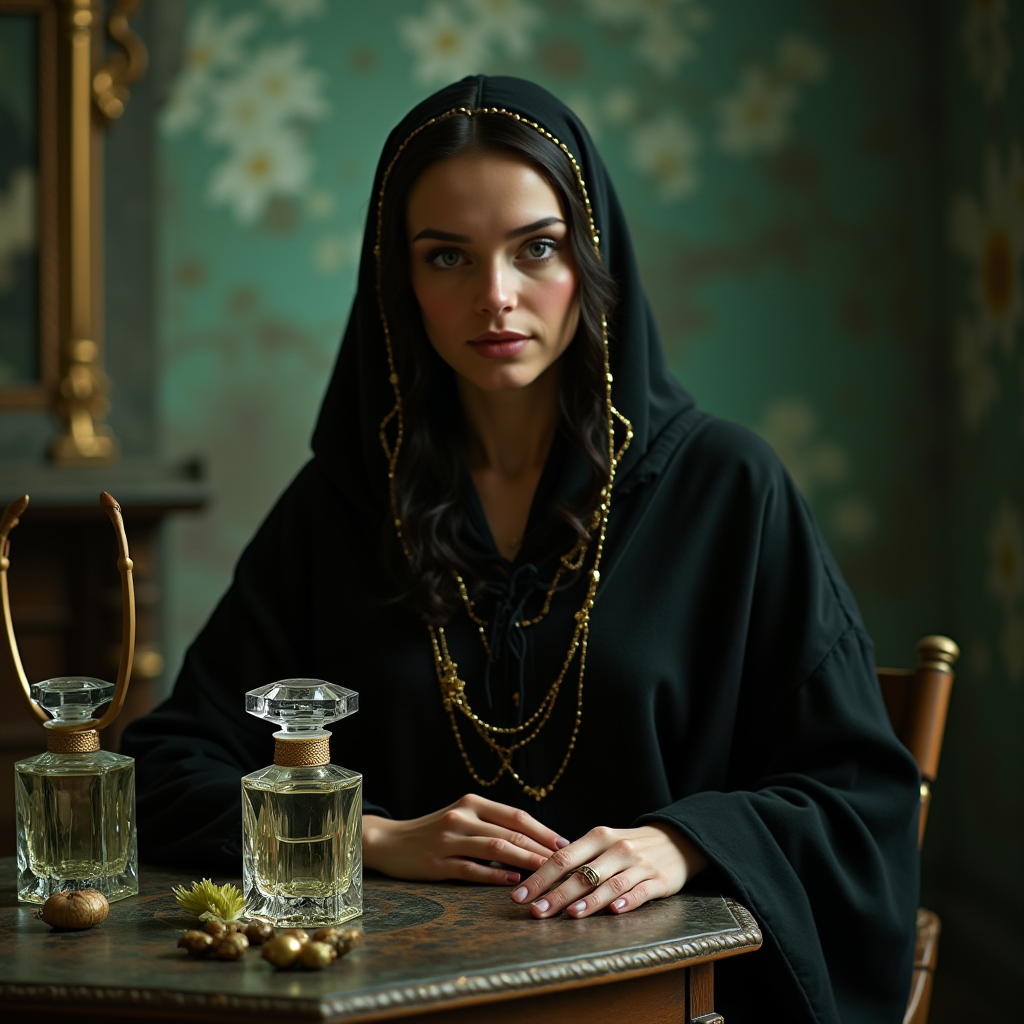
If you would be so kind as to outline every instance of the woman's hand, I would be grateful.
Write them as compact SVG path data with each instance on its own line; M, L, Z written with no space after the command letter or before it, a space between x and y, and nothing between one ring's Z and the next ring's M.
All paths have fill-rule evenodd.
M522 874L536 871L556 850L569 845L567 841L522 810L469 793L448 807L417 819L393 820L367 814L363 820L363 853L365 866L397 878L416 880L456 879L490 884L511 885L519 882ZM508 867L488 866L489 862L497 862Z
M630 829L595 828L579 840L552 854L546 863L511 894L517 903L529 902L534 917L547 918L566 910L571 917L582 918L609 906L614 913L626 913L650 899L664 897L678 892L687 881L706 867L709 860L681 832L668 825L656 824ZM596 886L575 871L586 864L599 876Z

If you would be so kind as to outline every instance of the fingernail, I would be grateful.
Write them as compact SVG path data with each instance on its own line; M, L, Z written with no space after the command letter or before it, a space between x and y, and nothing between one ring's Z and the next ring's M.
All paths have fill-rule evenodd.
M557 849L562 849L567 846L570 845L570 841L559 836L556 840L556 845Z
M546 912L550 909L550 905L549 901L545 899L538 900L533 905L538 911L542 912Z
M623 910L626 906L627 902L625 898L621 898L613 902L612 907L617 911Z
M522 886L512 892L511 897L513 901L520 902L526 898L527 894L527 887ZM509 876L511 880L513 876ZM517 878L513 880L517 880Z
M579 914L586 910L586 905L585 901L580 901L572 906L571 911L576 914Z
M517 873L506 873L506 882L510 884L518 883L520 879L520 875Z

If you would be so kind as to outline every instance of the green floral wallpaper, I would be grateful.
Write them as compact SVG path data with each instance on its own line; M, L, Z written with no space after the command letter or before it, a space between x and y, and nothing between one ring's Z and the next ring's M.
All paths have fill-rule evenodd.
M162 413L168 453L205 456L217 499L206 513L177 519L169 539L168 661L172 667L226 585L239 549L302 462L350 302L374 165L389 128L424 94L468 72L510 73L540 81L580 112L603 152L630 218L642 270L674 372L705 408L758 429L788 464L857 594L883 663L908 664L918 635L947 631L964 647L934 824L934 889L964 870L981 870L1021 907L1024 753L1007 724L1024 718L1024 278L1024 5L997 0L395 0L380 4L295 0L189 0L183 61L160 123ZM964 929L988 927L964 910Z

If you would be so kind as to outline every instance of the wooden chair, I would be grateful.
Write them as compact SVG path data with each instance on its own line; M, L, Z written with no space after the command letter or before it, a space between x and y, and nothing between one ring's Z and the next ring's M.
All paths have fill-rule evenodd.
M923 638L916 645L918 663L915 671L881 668L877 670L884 700L896 734L914 756L922 776L919 830L919 848L923 840L931 796L931 788L936 778L954 673L952 669L960 654L958 646L947 637L931 635ZM917 919L917 942L913 980L903 1024L927 1024L941 925L936 914L919 907Z

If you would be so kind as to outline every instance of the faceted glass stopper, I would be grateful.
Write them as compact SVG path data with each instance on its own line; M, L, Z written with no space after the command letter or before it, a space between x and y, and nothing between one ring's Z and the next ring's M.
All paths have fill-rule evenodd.
M321 680L311 679L286 679L246 692L246 712L281 726L284 732L293 734L322 730L324 726L349 716L358 710L358 694L350 689Z
M55 723L68 723L84 721L94 717L94 709L112 700L115 688L113 684L93 677L57 677L31 685L30 692L33 700L52 714Z

